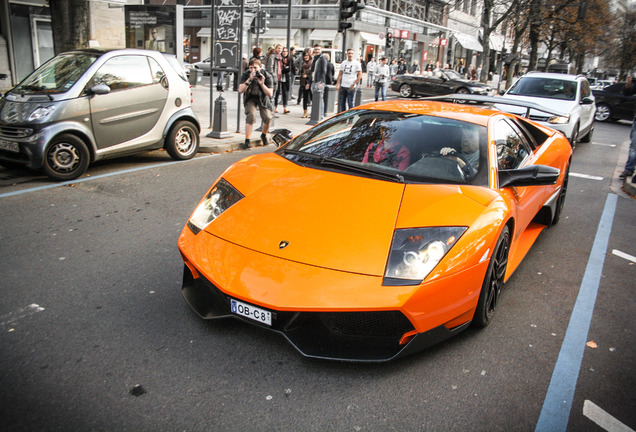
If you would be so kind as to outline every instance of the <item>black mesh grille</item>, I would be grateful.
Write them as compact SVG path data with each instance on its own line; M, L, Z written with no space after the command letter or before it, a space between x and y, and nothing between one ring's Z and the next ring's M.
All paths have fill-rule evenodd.
M398 311L380 311L376 312L358 312L324 313L320 314L321 321L331 332L338 336L361 337L399 338L406 332L413 330L413 327L406 317Z

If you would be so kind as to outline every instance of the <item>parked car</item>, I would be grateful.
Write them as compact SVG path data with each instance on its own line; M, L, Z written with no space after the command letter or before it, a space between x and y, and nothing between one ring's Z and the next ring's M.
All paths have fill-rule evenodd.
M560 131L568 138L573 147L577 141L588 142L592 139L594 127L594 118L596 110L594 98L588 81L584 76L555 73L548 73L530 72L519 79L502 97L522 101L533 102L564 114L560 116L551 116L531 109L529 118ZM502 110L522 115L525 109L506 105L495 105Z
M493 91L491 87L479 82L467 80L454 70L448 69L435 72L431 75L410 75L412 74L398 75L391 83L391 90L399 92L401 97L426 96L444 95L453 93L487 95L492 94Z
M616 120L632 120L636 106L636 95L626 96L622 92L625 88L626 82L620 82L600 90L592 90L596 103L596 112L595 119L602 122Z
M212 185L186 223L177 242L185 265L181 292L196 314L205 319L235 318L281 334L304 356L352 361L386 361L418 351L474 325L483 328L493 319L504 282L509 278L543 228L559 220L566 196L572 149L564 135L529 120L496 110L442 102L397 100L359 106L324 121L272 152L253 155L229 167Z
M591 89L594 90L600 90L605 88L615 83L615 81L613 80L597 80L594 84L590 83L591 85Z
M191 107L191 90L183 69L174 55L160 53L156 51L131 49L115 50L99 50L89 49L59 54L41 66L5 95L0 102L0 164L7 166L23 165L35 169L43 169L48 176L57 180L69 180L77 178L85 172L89 164L95 161L164 147L171 157L178 160L192 158L198 150L200 127L199 122Z
M210 73L211 65L211 57L209 57L201 61L193 63L192 66L193 67L200 70L205 74L209 74Z

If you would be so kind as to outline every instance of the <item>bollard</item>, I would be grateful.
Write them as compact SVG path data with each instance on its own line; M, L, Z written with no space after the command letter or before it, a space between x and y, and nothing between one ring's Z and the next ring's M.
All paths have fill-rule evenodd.
M325 85L324 104L325 102L325 112L331 113L335 112L335 103L337 96L336 86L330 85Z
M314 125L320 122L323 116L323 112L324 96L323 94L325 86L324 84L319 90L316 84L311 84L312 96L312 103L311 116L310 120L305 124L310 125Z
M359 85L355 90L354 103L354 107L357 106L361 105L362 101L362 89Z
M214 112L213 125L212 132L207 136L214 138L226 138L232 136L228 131L227 122L227 104L225 100L221 95L214 101Z

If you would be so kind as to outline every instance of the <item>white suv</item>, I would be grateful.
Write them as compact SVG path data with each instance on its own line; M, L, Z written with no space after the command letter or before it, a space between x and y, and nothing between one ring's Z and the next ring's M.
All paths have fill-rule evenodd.
M530 72L523 76L504 94L503 98L525 101L529 101L562 113L562 116L555 116L531 109L528 117L563 133L569 140L573 147L577 141L584 142L590 142L593 133L596 107L594 98L588 80L582 75L570 75L555 73ZM504 111L522 115L526 110L516 107L497 103L496 108Z

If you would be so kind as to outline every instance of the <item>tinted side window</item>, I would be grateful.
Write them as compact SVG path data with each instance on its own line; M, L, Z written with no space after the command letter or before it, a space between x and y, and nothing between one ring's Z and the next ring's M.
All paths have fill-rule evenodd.
M499 169L514 169L520 166L523 161L530 153L530 149L528 145L522 137L508 122L501 120L495 126L494 135L497 151L498 165Z
M581 83L581 98L589 97L591 94L590 86L588 81L587 80L583 80Z
M130 55L113 57L102 65L93 78L92 85L105 84L109 86L112 91L138 87L155 83L146 56Z

